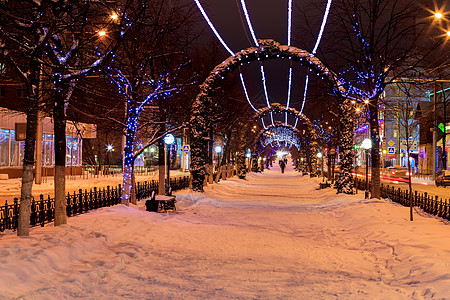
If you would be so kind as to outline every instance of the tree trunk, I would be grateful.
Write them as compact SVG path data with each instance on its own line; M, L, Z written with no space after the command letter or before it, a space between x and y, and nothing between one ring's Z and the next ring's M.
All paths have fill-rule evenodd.
M209 130L208 150L208 162L207 166L209 166L209 172L208 179L208 183L211 184L213 183L214 172L213 155L213 141L214 143L213 134L213 129L212 125L210 125Z
M55 105L53 110L54 114L54 125L55 147L55 174L54 178L55 202L55 214L54 225L56 226L67 223L65 188L65 174L66 152L66 134L65 136L66 123L64 109L64 96L61 87L56 87L55 101Z
M256 150L257 149L253 149L252 153L251 164L251 171L256 173L257 171L258 173L258 156Z
M160 139L158 145L158 159L159 173L158 194L161 195L165 195L166 191L165 186L166 188L165 181L165 168L166 158L167 152L166 154L165 144L163 139ZM163 100L159 99L159 100L160 118L161 125L160 132L165 132L166 130L166 123L165 125L166 117Z
M17 232L17 236L29 236L29 235L31 204L32 195L33 177L34 154L35 150L35 141L37 121L37 99L29 99L27 111L27 124L24 159L23 163L21 195L19 210L19 216Z
M158 157L159 175L158 194L163 195L165 194L165 159L166 155L165 146L163 139L160 139L159 143L158 144ZM160 125L163 126L161 133L165 131L165 125Z
M352 177L353 165L354 154L353 145L353 130L354 124L353 107L352 107L349 99L345 99L338 107L339 111L340 133L340 144L339 144L341 168L339 177L335 184L338 193L352 194L354 186L354 181Z
M131 185L130 196L130 200L132 204L137 205L136 189L136 185L134 169L134 159L131 166Z
M127 121L126 138L124 152L124 160L123 181L122 196L121 203L128 206L131 199L133 183L132 179L134 159L133 158L133 147L136 133L137 123L137 117L135 114L136 108L129 103L128 108L127 117Z
M37 128L39 84L39 67L36 63L32 62L30 67L34 71L29 79L30 81L27 87L29 97L27 100L27 122L25 146L22 173L22 182L19 209L19 213L17 233L18 236L29 236L31 206L33 179L33 170L35 154L35 145Z
M317 165L317 161L318 145L317 141L314 139L310 144L309 158L310 162L310 177L316 177L318 176Z
M380 166L379 143L380 139L379 135L378 112L378 99L371 99L369 104L370 128L370 134L372 143L371 154L371 162L372 164L371 169L372 173L371 178L371 197L374 198L380 199Z

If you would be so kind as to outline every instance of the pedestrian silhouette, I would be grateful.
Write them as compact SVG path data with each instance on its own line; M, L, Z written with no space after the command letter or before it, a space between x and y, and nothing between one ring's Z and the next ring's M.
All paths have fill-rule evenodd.
M279 163L281 170L281 171L283 174L286 166L285 160L281 159L280 161L279 159Z

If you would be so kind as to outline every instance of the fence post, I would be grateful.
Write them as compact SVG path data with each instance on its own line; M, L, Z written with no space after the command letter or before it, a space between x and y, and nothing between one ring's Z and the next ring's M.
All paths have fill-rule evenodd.
M107 189L107 197L106 204L108 207L111 206L111 194L110 187L108 184Z
M42 228L43 226L44 228L45 217L44 200L44 198L42 194L40 195L39 206L39 220Z
M15 230L16 229L18 228L18 218L19 212L18 199L16 196L14 199L13 220L13 224Z

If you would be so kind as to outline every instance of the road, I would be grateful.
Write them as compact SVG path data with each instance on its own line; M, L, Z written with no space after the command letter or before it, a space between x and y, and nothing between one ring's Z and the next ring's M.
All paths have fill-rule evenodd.
M444 199L450 199L450 187L436 187L434 181L412 178L412 187L413 191L417 191L419 193L428 193L428 195L437 196ZM386 185L392 186L406 190L409 189L408 185L408 181L407 179L385 176L387 175L381 175L381 182ZM358 174L358 178L364 179L365 174Z

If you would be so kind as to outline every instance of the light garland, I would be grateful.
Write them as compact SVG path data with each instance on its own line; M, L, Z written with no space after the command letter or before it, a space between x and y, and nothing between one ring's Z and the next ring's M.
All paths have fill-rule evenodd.
M243 75L242 73L239 73L241 81L241 84L243 88L246 98L249 104L252 108L254 111L258 111L253 105L251 102L249 97L248 94L245 84L244 80Z
M259 43L258 42L254 31L252 26L248 12L246 6L245 0L240 0L241 4L246 20L249 30L252 36L253 40L255 44L255 45L259 47Z
M231 56L235 57L235 53L231 50L222 38L210 20L208 16L204 10L199 0L194 0L203 16L218 40L220 41L223 46L231 55ZM246 98L251 107L256 111L258 110L253 106L249 97L248 94L245 84L242 73L240 71L241 84L243 88Z
M262 77L263 86L265 95L266 103L269 108L271 107L270 104L267 89L266 83L266 79L264 69L264 67L261 63L260 69Z
M288 36L287 45L290 46L291 44L292 25L292 0L289 0L288 3Z
M330 10L332 0L328 0L324 15L322 21L317 40L316 41L315 45L312 51L312 55L315 55L318 49L325 27ZM302 104L302 108L301 108L300 112L303 112L304 107L307 95L308 86L309 82L309 75L306 75L304 92Z
M203 16L214 33L225 49L233 56L235 56L235 54L227 45L218 32L210 20L203 8L199 0L194 0Z
M264 129L267 129L266 125L265 125L263 117L260 118Z
M257 47L259 47L259 43L256 37L256 35L253 29L247 9L246 5L245 0L241 0L241 4L246 20L248 27L249 30L252 36L254 42ZM264 67L261 62L260 70L262 78L263 87L267 106L270 107L270 103L267 90L266 79L264 69ZM274 124L273 117L271 113L271 120L272 124Z

